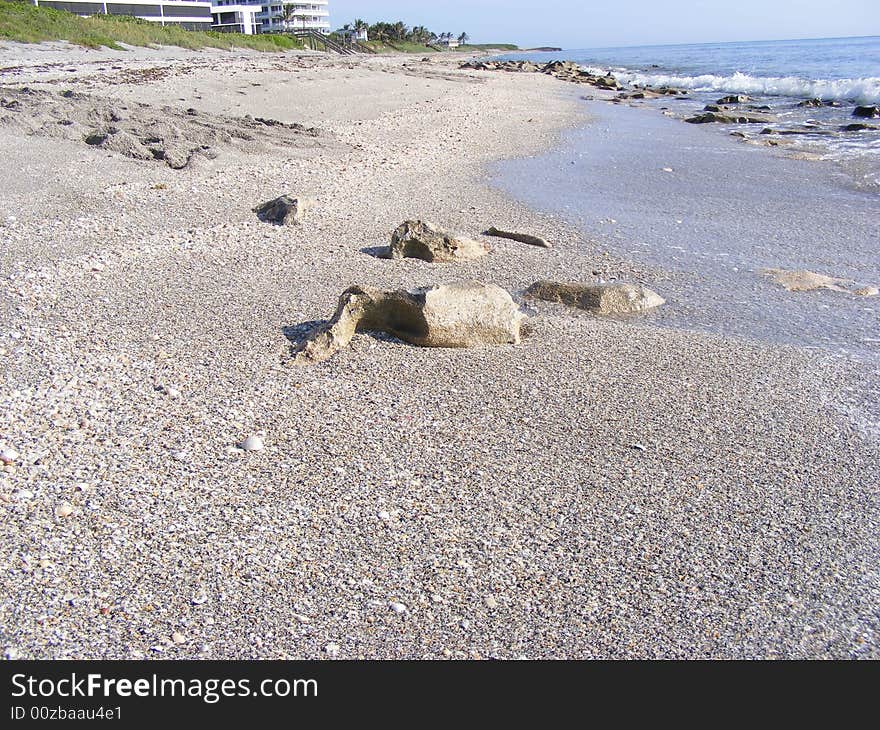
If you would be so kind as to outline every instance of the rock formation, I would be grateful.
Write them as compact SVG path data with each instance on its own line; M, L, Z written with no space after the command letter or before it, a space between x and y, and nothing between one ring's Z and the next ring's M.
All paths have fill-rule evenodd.
M428 347L470 347L485 344L514 344L520 341L522 323L525 318L507 291L495 285L471 281L431 286L412 290L383 291L368 287L352 286L342 294L335 314L329 321L316 327L294 351L294 361L302 364L326 360L348 344L357 331L382 331L413 344Z
M537 299L564 304L602 314L628 314L642 312L664 304L665 300L653 291L643 286L627 283L596 284L566 283L550 281L537 281L527 290L526 295Z
M428 222L417 220L404 221L393 233L387 257L397 259L408 257L416 258L435 263L446 263L477 258L488 253L489 247L484 243L466 238L462 238Z

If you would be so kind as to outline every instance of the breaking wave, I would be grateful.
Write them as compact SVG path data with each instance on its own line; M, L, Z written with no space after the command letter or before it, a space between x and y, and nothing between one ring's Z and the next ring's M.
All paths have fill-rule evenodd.
M850 101L861 104L880 103L880 77L831 80L807 80L795 77L756 77L738 72L730 76L711 75L685 76L615 70L613 74L618 80L629 84L656 87L666 86L699 91L713 91L759 95L782 96L798 98L817 98L827 101Z

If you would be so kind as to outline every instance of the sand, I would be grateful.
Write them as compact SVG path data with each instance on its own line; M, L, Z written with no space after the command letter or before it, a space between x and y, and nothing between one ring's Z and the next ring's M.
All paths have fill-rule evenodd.
M880 449L834 396L851 391L859 369L813 352L661 327L655 316L611 321L550 304L525 302L530 334L521 344L460 350L418 348L384 336L356 335L351 347L320 366L290 366L291 343L310 323L331 316L340 292L353 283L395 289L470 278L497 283L518 296L536 279L628 280L662 292L665 274L616 259L559 217L536 213L488 186L486 165L501 158L537 154L557 143L565 129L589 123L576 88L545 76L459 71L449 60L133 51L99 67L80 54L58 81L65 49L6 45L2 84L57 94L69 89L100 104L167 106L222 124L246 114L319 129L315 138L272 129L272 139L253 146L225 145L181 169L0 122L4 165L0 175L0 445L11 461L0 472L0 646L9 658L329 658L878 657L877 483ZM454 266L372 256L401 221L419 216L474 238L491 225L542 236L550 250L492 237L490 255ZM314 196L315 205L301 226L281 227L258 222L252 207L284 193ZM263 450L236 449L251 434L263 440Z

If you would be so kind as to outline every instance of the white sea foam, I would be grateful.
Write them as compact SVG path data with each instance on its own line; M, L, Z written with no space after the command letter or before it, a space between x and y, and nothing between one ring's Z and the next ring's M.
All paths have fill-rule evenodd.
M799 98L818 98L824 100L847 100L862 104L880 103L880 77L832 80L807 80L795 77L757 77L737 72L730 76L711 75L687 76L656 74L616 70L613 75L622 82L655 87L667 86L698 91L712 91L761 95L784 96Z

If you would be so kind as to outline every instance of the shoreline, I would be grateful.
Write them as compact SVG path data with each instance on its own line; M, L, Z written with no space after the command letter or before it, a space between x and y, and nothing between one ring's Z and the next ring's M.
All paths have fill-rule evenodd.
M3 384L0 438L21 457L0 472L0 503L7 589L0 605L4 653L22 658L303 658L878 657L875 482L880 453L847 418L823 409L822 401L854 375L806 353L653 326L651 320L607 321L543 303L530 309L530 335L519 345L457 350L420 348L359 334L348 349L319 367L290 368L286 329L330 316L341 291L355 282L393 289L475 277L518 292L536 279L613 277L653 283L657 272L615 259L562 217L536 212L489 187L489 165L501 157L543 154L584 117L572 90L547 77L484 78L437 61L384 57L359 61L242 58L218 74L204 65L122 83L86 76L76 90L117 104L127 124L138 122L134 103L191 108L212 124L246 113L319 128L319 137L264 149L220 142L218 156L181 170L2 125L0 140L15 155L3 182L0 230L7 244L0 262ZM552 250L489 238L494 252L474 262L445 265L383 260L367 254L407 217L423 217L475 238L490 225L527 230L553 240ZM318 201L302 226L291 229L261 224L250 208L277 195L305 191ZM249 434L260 434L266 450L244 454L233 447Z

